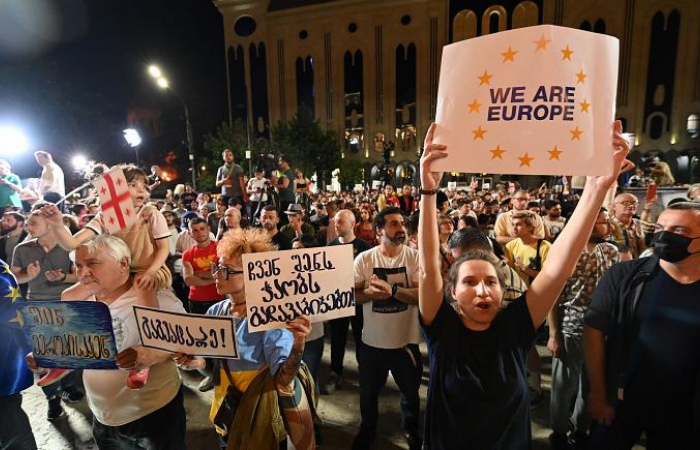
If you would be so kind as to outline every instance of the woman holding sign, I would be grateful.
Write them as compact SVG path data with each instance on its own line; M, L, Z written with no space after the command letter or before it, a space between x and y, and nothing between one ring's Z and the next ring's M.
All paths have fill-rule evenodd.
M544 321L572 271L591 231L607 191L614 181L629 150L629 144L621 135L621 124L615 121L613 137L614 176L589 177L580 201L569 223L550 250L548 260L525 294L503 309L504 282L496 260L480 251L469 251L452 266L444 288L440 260L437 221L419 221L419 257L422 270L419 289L419 303L421 324L428 344L430 364L430 377L426 415L425 448L525 449L530 447L530 405L525 363L526 355L535 342L536 330ZM436 125L432 124L427 134L421 159L421 213L427 217L436 215L434 196L437 192L443 173L430 172L432 162L447 155L446 146L432 142Z
M230 230L217 245L218 263L212 263L212 271L218 292L229 297L210 308L207 314L220 316L231 315L234 319L239 359L207 360L206 365L214 369L215 391L210 416L221 436L222 448L237 449L251 448L265 450L278 448L279 444L289 434L295 448L302 450L316 448L312 412L313 385L309 371L302 364L302 356L311 325L307 316L301 316L287 323L287 328L255 332L249 332L246 305L246 295L242 256L248 253L270 252L276 249L263 229ZM204 359L178 355L177 362L186 369L204 369Z

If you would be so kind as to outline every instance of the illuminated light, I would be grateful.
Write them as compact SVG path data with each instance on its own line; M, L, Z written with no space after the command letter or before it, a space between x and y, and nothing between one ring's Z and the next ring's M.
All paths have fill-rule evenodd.
M78 171L82 171L86 168L88 164L88 160L85 156L81 155L76 155L71 159L71 163L74 169Z
M135 148L142 143L142 139L139 133L136 129L129 128L124 130L123 131L125 139L130 146Z
M5 127L0 127L0 155L5 156L12 156L27 151L29 147L29 142L25 134L20 129L13 127L7 126Z
M159 67L155 65L150 65L148 69L149 74L154 78L157 79L162 77L162 73Z
M160 88L167 89L169 86L168 80L166 78L162 77L161 77L156 80L157 84Z
M206 166L201 166L201 170L203 171L206 171Z
M675 145L677 141L677 138L675 134L672 134L670 142L671 145Z

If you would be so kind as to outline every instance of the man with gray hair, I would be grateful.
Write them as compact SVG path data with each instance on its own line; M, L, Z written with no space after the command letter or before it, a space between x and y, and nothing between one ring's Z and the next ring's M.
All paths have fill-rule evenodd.
M130 251L126 244L118 238L110 235L100 235L84 243L75 250L75 264L79 281L91 295L87 300L104 302L110 309L118 353L115 361L121 370L84 370L83 379L89 405L93 414L93 434L99 449L115 448L119 447L185 449L186 422L180 376L171 354L142 347L139 343L139 334L133 306L139 304L130 274ZM141 370L150 366L149 383L139 390L129 389L125 383L129 370ZM157 293L161 310L185 313L182 304L170 290L161 290ZM28 361L31 367L37 367L30 354Z

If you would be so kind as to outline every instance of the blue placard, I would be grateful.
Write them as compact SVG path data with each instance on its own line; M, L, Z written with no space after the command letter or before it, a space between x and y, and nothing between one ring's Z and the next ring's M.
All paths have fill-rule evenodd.
M115 358L117 353L110 312L107 304L91 301L31 301L19 306L23 321L22 325L31 347L35 360L40 367L51 368L86 369L117 369Z

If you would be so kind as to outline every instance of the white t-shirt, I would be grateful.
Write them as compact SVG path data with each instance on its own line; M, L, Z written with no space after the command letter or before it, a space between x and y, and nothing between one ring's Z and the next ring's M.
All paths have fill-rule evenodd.
M48 192L55 192L65 197L65 190L64 173L60 166L54 162L50 162L43 166L39 187L39 192L42 196Z
M253 191L249 196L250 201L255 202L263 201L267 201L267 195L263 193L257 191L258 188L262 190L264 188L267 181L264 177L259 180L257 178L253 178L248 181L248 185L247 187Z
M363 306L364 322L363 326L362 341L369 346L385 349L395 349L403 347L408 344L418 344L420 340L420 331L418 318L419 310L418 305L409 305L392 298L387 300L366 302ZM418 286L418 252L404 245L400 253L393 259L380 254L380 247L375 247L358 255L354 262L354 271L355 283L364 283L365 288L369 287L370 278L374 274L392 284L412 288Z
M120 426L137 420L167 405L177 394L182 383L176 364L172 359L168 361L151 366L148 381L141 390L131 390L126 386L127 370L83 370L83 380L89 406L94 416L100 423L110 426ZM133 287L109 306L118 352L140 344L136 320L132 306L139 303ZM185 313L183 305L170 290L159 290L158 295L160 308L167 311ZM88 301L96 301L93 295Z

